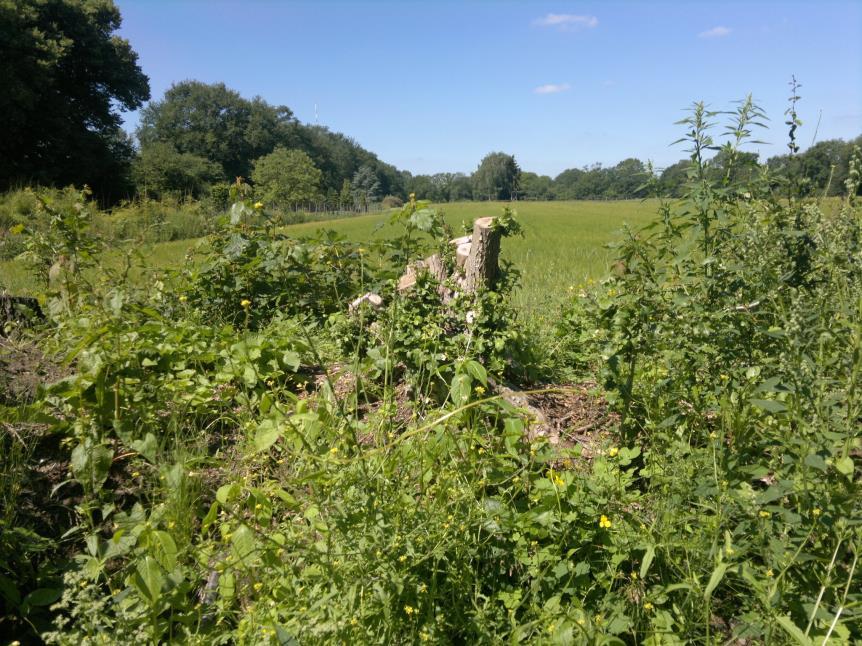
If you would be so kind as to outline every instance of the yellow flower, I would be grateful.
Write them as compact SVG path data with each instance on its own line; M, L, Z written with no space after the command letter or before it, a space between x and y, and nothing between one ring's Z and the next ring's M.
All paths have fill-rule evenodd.
M812 515L815 517L819 517L821 515L822 511L820 508L814 508L812 511Z
M405 555L401 555L399 558L399 562L403 563L404 562L407 560L407 556Z
M258 582L256 582L253 586L254 590L258 591L262 589L263 585L262 583Z
M339 450L337 447L333 446L330 450L330 454L335 455L337 454Z
M183 303L187 301L187 296L183 295L182 295L178 297L179 302Z
M605 515L601 515L599 522L600 527L603 528L610 528L612 527L612 523L610 519Z
M351 619L350 623L355 626L358 625L359 622L355 617Z
M768 511L762 510L759 512L759 516L762 518L768 518L770 517L770 513Z
M242 308L247 309L251 306L251 301L248 299L245 299L241 300L240 304Z
M415 201L416 196L415 193L410 193L409 196L410 202Z
M405 605L404 607L404 611L408 616L413 614L413 613L417 611L411 606L409 605Z
M649 611L650 610L653 608L653 604L650 602L645 602L643 606L645 610Z
M419 592L421 593L425 593L427 590L427 585L424 583L422 583L419 587Z
M424 631L420 633L420 637L421 641L425 642L430 641L431 637L429 633L426 631Z
M612 456L612 458L617 456L619 452L619 448L617 447L611 447L608 453L611 458Z
M137 478L141 476L140 472L136 471L131 474L132 479L133 478Z
M254 204L254 208L257 210L259 210L263 209L264 205L262 202L259 201Z
M633 571L632 570L630 577L632 581L637 581L638 577L638 573Z
M769 577L773 577L774 575L774 573L772 569L768 569L766 573L766 576Z
M474 388L475 393L480 396L484 394L485 393L485 389L483 386L479 385Z

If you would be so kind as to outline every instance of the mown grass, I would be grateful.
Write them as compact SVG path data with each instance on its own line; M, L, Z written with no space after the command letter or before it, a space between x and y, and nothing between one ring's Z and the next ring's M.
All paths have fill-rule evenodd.
M655 217L658 204L655 200L632 201L592 201L540 202L521 202L514 205L524 229L524 236L506 239L503 244L503 258L522 271L521 288L515 296L515 303L526 315L542 317L562 300L569 291L576 289L590 279L598 279L607 273L614 254L605 246L618 237L621 228L625 223L635 227L645 224ZM286 231L299 235L311 235L320 228L332 229L355 241L363 241L396 234L395 228L386 227L389 214L374 214L320 222L309 222L285 227ZM160 269L180 267L188 250L198 243L198 239L190 239L136 246L146 267ZM478 217L499 215L507 202L460 202L439 205L447 222L459 233L462 225ZM0 287L16 294L37 294L38 287L22 263L16 260L0 262ZM116 268L123 265L124 251L115 250L108 253L105 262L108 267ZM139 267L129 273L133 280L144 274Z

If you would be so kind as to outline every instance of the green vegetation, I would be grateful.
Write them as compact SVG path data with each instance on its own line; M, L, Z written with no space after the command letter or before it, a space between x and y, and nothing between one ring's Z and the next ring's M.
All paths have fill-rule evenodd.
M0 365L2 468L0 472L0 631L54 643L502 643L852 643L861 639L858 549L862 546L859 425L862 420L862 211L855 197L860 181L859 152L850 163L843 199L811 198L799 183L777 174L737 172L758 109L749 99L730 117L720 176L704 156L714 143L705 107L697 103L685 123L690 154L683 199L669 202L523 204L518 221L494 202L446 204L446 214L415 197L390 213L337 221L340 235L308 222L285 228L241 180L229 187L229 208L190 259L165 272L145 265L146 281L103 250L96 228L101 217L84 191L32 198L37 227L19 231L27 263L41 279L47 321L12 319L5 327ZM427 272L404 294L395 288L406 263L437 252L449 270L456 264L449 240L462 219L497 215L508 265L499 280L469 295L453 279L448 302ZM600 244L624 218L632 225L617 238L612 272ZM347 304L368 291L382 296L382 306ZM180 255L192 242L180 241L153 248ZM518 269L531 286L517 297Z
M619 231L626 224L639 227L653 220L659 203L654 200L641 201L593 202L523 202L515 205L519 218L525 225L524 236L504 240L504 255L521 274L520 287L513 295L514 304L528 315L543 316L543 327L550 326L551 316L561 301L585 285L588 280L597 280L606 275L615 255L606 245L620 238ZM170 202L151 203L137 215L133 207L97 216L93 226L116 248L107 252L104 262L115 269L125 262L122 240L136 239L135 249L145 253L147 266L162 269L180 266L187 251L197 244L196 240L177 240L181 237L196 237L206 232L206 222L213 223L214 217L200 215L206 204L173 208ZM391 237L393 233L384 225L390 216L386 212L345 218L324 220L317 216L309 216L311 221L287 226L283 231L296 236L312 236L322 227L332 230L352 241L366 243ZM502 203L480 202L461 202L438 205L446 222L456 233L474 218L499 215ZM0 261L0 287L17 294L36 294L39 287L25 271L22 261ZM2 256L13 256L22 251L23 232L9 237L0 249L8 249ZM21 210L32 204L32 200L21 206L25 194L12 194L6 202ZM125 237L113 233L109 225L114 222L123 223L121 230L129 233ZM24 213L9 221L22 224L30 218ZM188 230L190 235L172 237L172 231ZM135 269L130 277L140 279L144 273ZM149 231L144 237L132 235L132 231ZM185 222L200 223L195 227L185 228ZM152 244L165 239L178 241Z

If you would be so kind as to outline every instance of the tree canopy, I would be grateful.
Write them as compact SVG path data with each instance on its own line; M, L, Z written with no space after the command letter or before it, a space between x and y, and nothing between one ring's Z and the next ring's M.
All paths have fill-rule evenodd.
M478 168L473 175L474 193L490 200L506 200L515 198L517 194L520 170L513 156L500 152L493 152L485 156L480 163Z
M111 0L0 0L0 108L4 121L4 130L0 140L0 189L19 183L66 184L89 184L98 192L115 193L120 186L133 153L131 142L119 129L121 122L119 111L138 109L149 97L149 84L129 43L114 34L121 24L120 12Z
M255 161L252 179L256 186L256 191L266 202L286 206L293 206L317 200L320 196L320 189L322 174L308 154L300 150L289 150L278 146L273 152Z

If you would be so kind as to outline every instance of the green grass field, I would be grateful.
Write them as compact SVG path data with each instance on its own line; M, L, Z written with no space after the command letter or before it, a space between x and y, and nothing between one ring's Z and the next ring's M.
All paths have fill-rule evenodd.
M554 202L519 202L514 205L524 231L524 236L505 240L503 244L503 259L512 262L522 273L521 288L516 296L516 303L528 315L545 316L571 289L576 289L589 278L598 279L606 273L613 256L606 244L618 238L618 233L624 224L639 227L649 222L657 211L657 202L648 200L604 202L582 201ZM297 235L308 235L321 228L332 228L354 241L365 241L377 236L394 235L395 229L385 226L389 214L373 214L323 222L311 222L289 226L286 230ZM447 221L457 232L463 224L476 218L500 214L506 203L476 202L461 202L439 205ZM141 250L148 266L156 268L179 267L187 250L198 241L192 239L149 245ZM38 289L20 261L0 262L0 286L15 294L34 294ZM121 254L113 251L106 260L109 265L119 265Z

